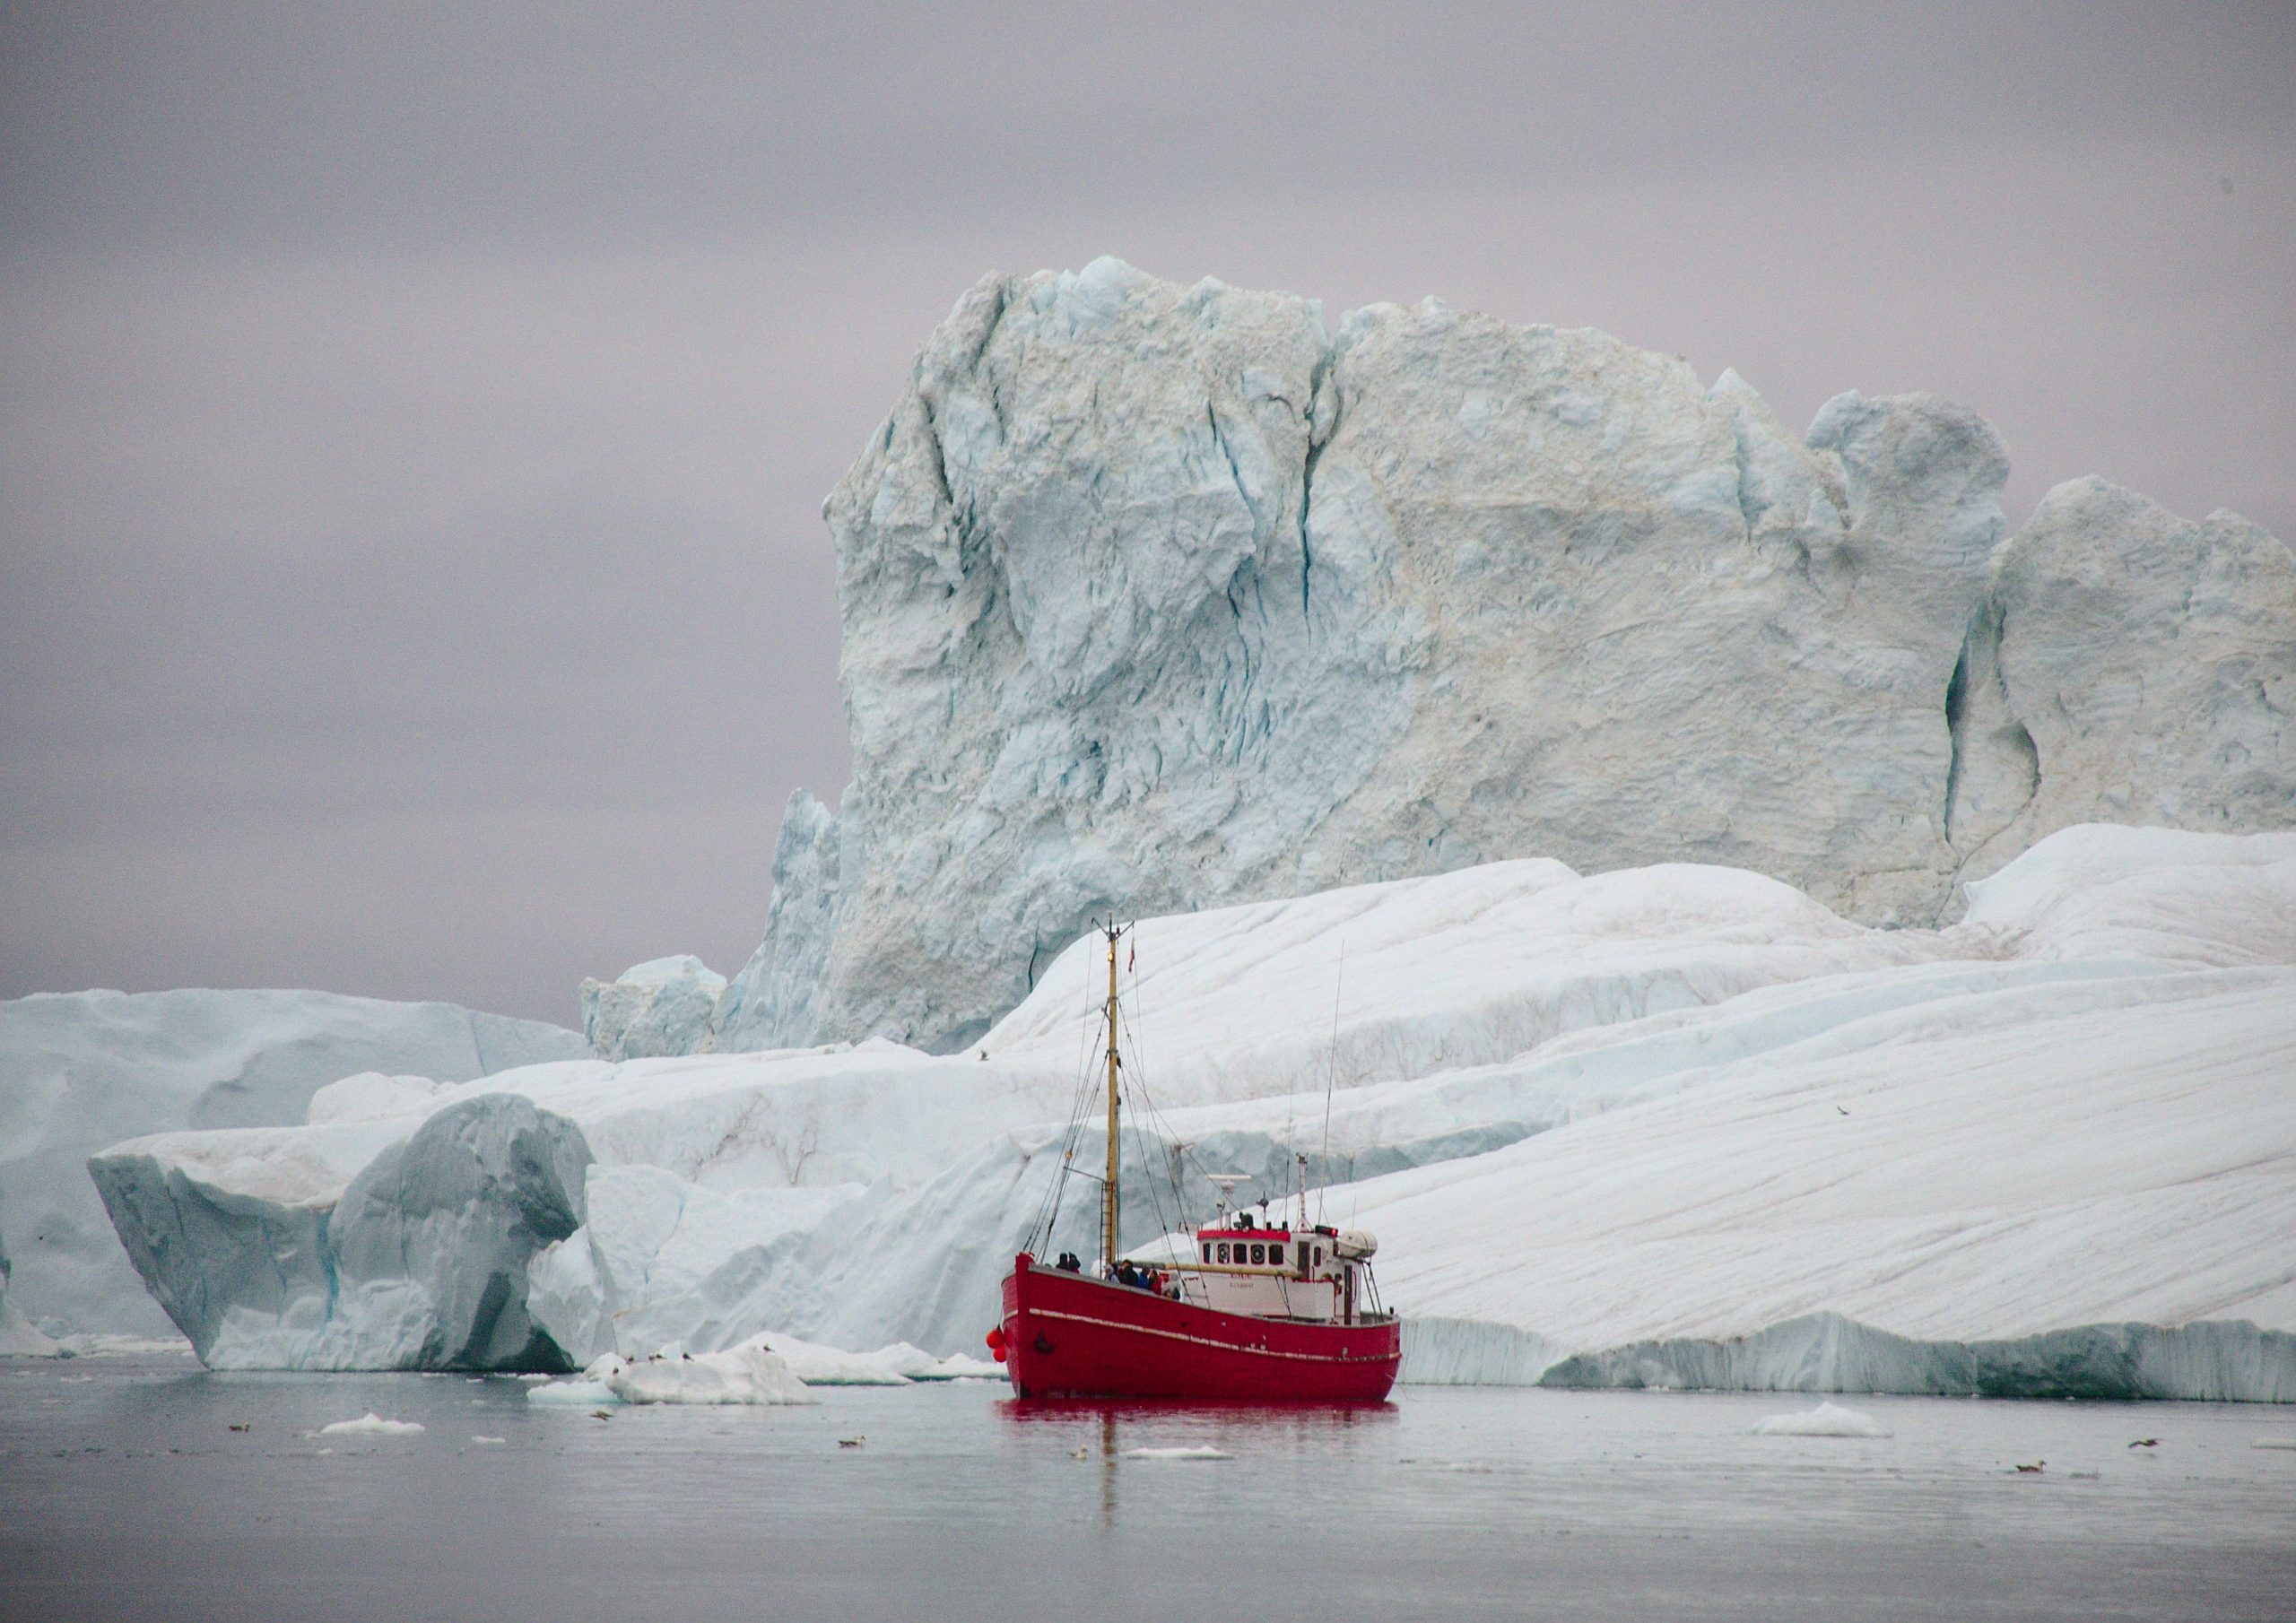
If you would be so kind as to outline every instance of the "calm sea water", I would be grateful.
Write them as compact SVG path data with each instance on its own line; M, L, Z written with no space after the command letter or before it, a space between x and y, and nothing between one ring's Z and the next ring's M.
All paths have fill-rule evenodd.
M0 1616L11 1619L1091 1619L2296 1618L2296 1453L2252 1448L2257 1436L2296 1435L2296 1414L2251 1408L1847 1399L1894 1431L1886 1440L1750 1436L1755 1420L1816 1400L1739 1395L1408 1389L1383 1410L1280 1413L1015 1405L996 1384L830 1391L818 1409L621 1409L611 1419L528 1404L517 1380L400 1376L222 1376L166 1358L0 1362ZM405 1440L306 1435L370 1410L427 1428ZM1126 1458L1136 1448L1216 1447L1232 1459Z

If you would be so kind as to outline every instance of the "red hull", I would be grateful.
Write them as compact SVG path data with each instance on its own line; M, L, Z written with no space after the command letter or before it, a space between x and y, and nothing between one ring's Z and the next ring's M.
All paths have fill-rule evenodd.
M1238 1315L1174 1301L1150 1292L1058 1270L1036 1268L1024 1254L1004 1282L1004 1327L1007 1362L1016 1395L1025 1398L1139 1398L1227 1402L1376 1402L1386 1398L1399 1367L1401 1335L1396 1320L1329 1325Z

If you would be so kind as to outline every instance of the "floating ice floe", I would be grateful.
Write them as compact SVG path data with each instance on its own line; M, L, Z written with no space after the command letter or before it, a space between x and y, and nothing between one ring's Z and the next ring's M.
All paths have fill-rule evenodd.
M487 1446L507 1445L507 1437L474 1435L471 1439L471 1443L475 1445Z
M1219 1461L1234 1459L1233 1454L1211 1445L1190 1446L1138 1447L1124 1451L1121 1457L1146 1461Z
M357 1419L333 1422L319 1428L319 1436L359 1435L386 1436L409 1436L422 1434L425 1429L423 1424L381 1418L370 1411Z
M1890 1436L1891 1433L1866 1413L1823 1401L1814 1410L1770 1416L1750 1428L1751 1435L1811 1437L1846 1437L1875 1438Z
M2251 1446L2256 1449L2296 1451L2296 1436L2268 1436L2253 1439Z
M188 1339L179 1336L150 1336L135 1334L77 1332L61 1338L59 1344L63 1351L70 1356L100 1358L113 1357L127 1358L188 1355L195 1351Z
M1003 1367L958 1354L940 1358L907 1342L897 1342L869 1352L850 1352L777 1332L764 1332L742 1345L761 1347L781 1357L807 1385L894 1385L967 1378L1004 1378Z
M820 1402L778 1356L761 1347L745 1345L720 1352L642 1360L611 1359L604 1371L604 1384L623 1402L638 1404L655 1403L746 1405L800 1405Z
M752 1405L804 1405L819 1402L785 1360L760 1345L747 1344L720 1352L696 1355L679 1352L631 1360L610 1354L592 1364L580 1385L600 1384L613 1401L630 1404ZM545 1387L530 1390L530 1401L552 1389Z

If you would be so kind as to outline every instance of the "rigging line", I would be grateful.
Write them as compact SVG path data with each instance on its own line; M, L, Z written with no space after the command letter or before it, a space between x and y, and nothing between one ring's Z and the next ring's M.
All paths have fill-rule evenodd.
M1139 1117L1150 1118L1149 1124L1160 1128L1166 1141L1178 1141L1152 1097L1140 1057L1140 1045L1132 1020L1118 1002L1119 1032L1131 1039L1135 1062L1127 1070L1130 1091L1138 1103L1134 1126L1135 1148L1139 1152L1149 1196L1163 1233L1172 1233L1172 1226L1167 1221L1163 1211L1157 1169L1148 1157L1146 1139ZM1179 1194L1176 1183L1172 1191L1178 1202ZM1185 1216L1184 1203L1180 1208L1181 1217Z
M1074 1152L1092 1081L1090 1067L1089 1036L1086 1032L1087 1042L1081 1046L1076 1065L1077 1081L1073 1094L1070 1115L1061 1136L1063 1156L1061 1171L1049 1197L1050 1215L1045 1218L1046 1237L1049 1242L1051 1223L1057 1221L1057 1209L1066 1177L1073 1166Z
M1092 1009L1082 1011L1078 1019L1080 1043L1071 1113L1063 1134L1061 1167L1054 1188L1051 1211L1046 1226L1045 1245L1050 1245L1067 1177L1081 1175L1074 1164L1075 1152L1080 1146L1083 1124L1097 1095L1100 1081L1092 1052Z
M1144 1071L1136 1067L1131 1071L1132 1087L1140 1102L1140 1114L1148 1116L1178 1157L1196 1161L1188 1146L1182 1141L1154 1098ZM1187 1202L1175 1169L1166 1176L1172 1192L1178 1218L1184 1223L1186 1219ZM1130 1020L1119 1007L1119 1019L1123 1032L1133 1039L1136 1061L1139 1045ZM1153 1199L1156 1190L1152 1181L1151 1193Z
M1318 1226L1324 1223L1326 1202L1325 1192L1330 1183L1330 1164L1329 1149L1333 1097L1335 1089L1336 1048L1344 981L1345 943L1343 937L1335 976L1333 1021L1327 1063L1326 1098L1318 1171Z
M1148 1154L1148 1140L1136 1120L1132 1125L1135 1151L1139 1157L1150 1204L1157 1221L1160 1238L1173 1232L1173 1227L1166 1219L1152 1163Z
M1213 1170L1195 1151L1194 1146L1180 1137L1155 1100L1146 1080L1147 1068L1135 1021L1120 1003L1118 1012L1121 1031L1132 1045L1135 1059L1129 1072L1140 1098L1144 1114L1148 1115L1172 1149L1174 1164L1168 1176L1180 1221L1187 1221L1187 1200L1178 1175L1178 1161L1193 1167L1199 1176L1210 1178ZM1133 970L1135 1003L1140 1002L1140 977L1135 967Z
M1030 1230L1031 1250L1039 1251L1051 1243L1067 1178L1074 1172L1074 1157L1083 1109L1083 1093L1080 1090L1068 1123L1059 1141L1061 1147L1061 1161L1048 1193L1039 1202L1037 1219ZM1040 1229L1042 1237L1041 1245L1038 1237Z
M1079 1139L1083 1115L1099 1082L1091 1063L1092 1011L1088 1010L1079 1022L1079 1050L1075 1066L1077 1079L1070 1115L1061 1138L1062 1163L1046 1196L1039 1203L1036 1219L1029 1230L1030 1248L1036 1252L1051 1244L1067 1178L1074 1171L1074 1156Z

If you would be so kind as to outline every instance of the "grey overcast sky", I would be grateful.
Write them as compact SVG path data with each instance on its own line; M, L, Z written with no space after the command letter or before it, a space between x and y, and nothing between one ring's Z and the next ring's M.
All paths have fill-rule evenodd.
M0 996L83 986L309 985L574 1020L578 978L681 950L731 972L759 939L781 803L801 784L833 798L847 776L823 495L895 400L914 350L977 275L1122 256L1161 275L1299 291L1341 308L1431 294L1518 321L1589 325L1750 378L1796 423L1839 390L1938 392L1985 412L2011 446L2013 523L2055 482L2096 472L2193 516L2226 506L2296 538L2296 5L1310 5L612 7L0 3Z

